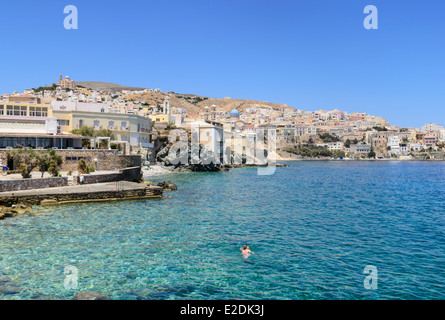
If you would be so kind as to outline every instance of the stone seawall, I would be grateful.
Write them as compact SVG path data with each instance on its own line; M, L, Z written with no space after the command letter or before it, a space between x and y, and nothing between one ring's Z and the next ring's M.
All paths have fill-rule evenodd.
M78 171L78 161L83 158L88 164L96 167L96 170L109 171L118 170L122 168L141 166L142 164L142 157L139 155L120 155L117 150L102 150L75 149L71 150L55 150L57 155L61 156L63 162L59 169L61 171ZM7 166L7 150L0 150L0 162ZM38 172L38 167L33 170ZM39 150L35 150L38 154Z
M57 150L56 153L62 157L63 162L61 168L64 171L78 171L78 160L83 159L89 164L95 166L96 170L107 171L111 171L129 167L141 166L142 163L142 159L140 155L119 155L117 150Z
M16 191L23 190L37 189L57 187L68 186L68 177L51 177L49 178L25 179L4 180L0 180L0 192Z

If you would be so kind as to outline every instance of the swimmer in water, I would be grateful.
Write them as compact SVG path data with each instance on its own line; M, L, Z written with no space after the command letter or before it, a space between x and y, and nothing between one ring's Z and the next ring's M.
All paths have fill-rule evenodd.
M243 252L241 252L244 257L248 257L249 255L255 253L251 251L247 245L243 245L245 246L239 249Z

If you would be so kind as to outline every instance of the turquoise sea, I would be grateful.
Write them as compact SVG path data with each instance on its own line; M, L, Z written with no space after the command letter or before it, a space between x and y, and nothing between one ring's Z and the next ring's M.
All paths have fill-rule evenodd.
M258 176L256 168L243 168L217 173L183 173L148 179L156 181L170 180L178 185L178 191L165 193L172 197L159 200L138 200L33 208L45 214L40 216L21 216L0 221L0 276L11 278L18 290L0 293L0 299L70 299L77 291L94 290L120 300L150 299L445 299L445 162L405 162L305 161L288 163L290 167L277 169L273 176ZM365 289L364 267L371 264L378 269L377 289ZM78 269L78 289L66 289L64 268L69 265ZM240 253L240 247L247 243L255 254L245 259Z

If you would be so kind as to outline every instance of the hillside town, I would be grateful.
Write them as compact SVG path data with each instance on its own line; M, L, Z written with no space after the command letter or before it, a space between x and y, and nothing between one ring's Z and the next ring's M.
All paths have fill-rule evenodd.
M429 123L419 128L409 128L392 125L381 117L358 112L350 113L336 109L329 111L322 110L306 111L285 105L256 102L255 104L229 98L217 99L166 92L156 89L111 91L97 90L81 86L69 77L60 75L58 81L51 86L4 94L0 98L0 165L15 170L17 165L7 157L5 151L18 148L51 149L61 152L65 164L76 163L83 158L99 167L96 155L84 156L86 151L111 150L123 155L141 154L145 156L146 164L156 163L156 154L160 149L156 140L166 136L171 129L191 130L192 125L199 127L198 136L200 145L215 153L221 153L224 140L236 138L243 152L256 142L259 134L273 133L276 139L277 155L283 159L356 159L405 160L444 160L445 129L441 124ZM141 100L145 96L156 97L149 100Z

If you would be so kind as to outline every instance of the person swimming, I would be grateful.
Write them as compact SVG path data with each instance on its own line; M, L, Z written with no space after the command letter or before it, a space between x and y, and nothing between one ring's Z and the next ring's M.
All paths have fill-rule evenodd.
M249 254L254 254L254 252L252 252L248 246L249 245L244 245L244 247L240 248L241 252L241 253L243 256L243 257L247 258L247 257L251 255Z

